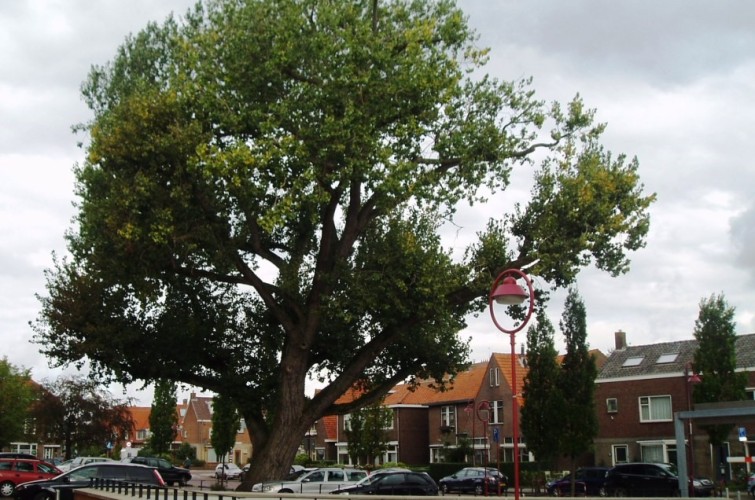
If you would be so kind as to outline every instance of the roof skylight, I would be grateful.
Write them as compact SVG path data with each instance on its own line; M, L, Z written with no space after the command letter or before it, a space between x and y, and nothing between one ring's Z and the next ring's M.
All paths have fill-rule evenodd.
M622 366L625 367L630 367L639 366L642 362L644 360L644 356L639 356L641 357L633 357L627 358L624 362Z

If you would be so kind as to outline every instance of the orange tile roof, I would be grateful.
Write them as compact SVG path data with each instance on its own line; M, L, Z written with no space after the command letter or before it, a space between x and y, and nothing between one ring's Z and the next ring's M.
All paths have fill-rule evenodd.
M323 426L325 431L325 440L337 440L338 415L329 415L322 417Z
M500 370L503 377L509 387L512 387L512 374L515 374L516 378L516 386L514 389L515 394L521 395L523 390L524 380L528 372L528 368L522 363L522 356L518 354L516 355L515 368L515 372L512 369L512 355L510 354L495 353L493 357ZM520 404L523 402L520 395Z
M142 430L146 430L150 428L149 419L151 412L151 407L132 407L134 406L128 408L134 422L134 430L137 431Z

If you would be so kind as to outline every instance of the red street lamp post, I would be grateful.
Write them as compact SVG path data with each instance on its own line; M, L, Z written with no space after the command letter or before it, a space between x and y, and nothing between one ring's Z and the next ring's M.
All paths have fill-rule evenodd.
M477 416L483 424L484 446L484 455L485 459L481 462L484 470L484 495L488 496L487 464L489 457L487 453L487 441L488 437L487 430L487 425L489 421L490 403L486 400L482 400L477 406Z
M493 322L498 329L510 336L511 354L511 369L512 407L512 429L514 464L514 500L520 500L520 486L519 477L520 462L518 442L519 438L518 420L519 410L516 380L516 355L515 334L524 328L531 316L534 309L534 288L528 275L519 269L508 269L500 273L492 285L489 296L489 308ZM496 319L493 303L508 305L521 304L529 298L529 306L526 316L519 326L512 328L505 328ZM517 284L517 278L523 278L527 286L527 291Z
M692 407L691 402L691 386L701 382L700 376L692 370L692 363L686 363L684 372L687 404L687 411L691 411ZM692 418L691 417L688 421L688 450L689 456L688 461L690 485L690 496L694 496L694 458Z

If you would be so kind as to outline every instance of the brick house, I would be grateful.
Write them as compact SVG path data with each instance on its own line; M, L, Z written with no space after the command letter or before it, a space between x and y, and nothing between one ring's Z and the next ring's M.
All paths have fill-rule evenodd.
M219 458L216 454L211 442L212 430L212 397L198 396L192 392L188 400L184 400L185 412L180 423L180 440L192 446L195 450L197 459L210 463L217 463ZM230 456L225 459L241 465L248 463L252 455L252 445L243 418L236 436L236 442Z
M673 414L692 409L691 394L694 389L691 366L697 346L696 339L639 346L627 346L624 332L616 332L616 347L597 376L595 393L600 433L595 440L595 464L611 466L617 463L636 461L659 461L676 463L678 453L674 431ZM718 477L719 465L726 460L709 445L707 433L694 420L687 428L687 441L692 443L692 462L698 474L713 478ZM737 369L748 374L747 393L750 399L755 399L755 335L736 336ZM726 454L742 455L743 451L736 432L738 427L750 428L750 436L755 428L755 418L744 417L735 423L735 429L725 446ZM726 464L725 475L730 478L733 470ZM691 428L692 440L688 439Z

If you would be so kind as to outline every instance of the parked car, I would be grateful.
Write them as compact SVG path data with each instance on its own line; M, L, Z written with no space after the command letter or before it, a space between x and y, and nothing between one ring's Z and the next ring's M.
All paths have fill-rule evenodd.
M175 466L166 459L155 457L150 457L138 456L130 459L130 463L144 465L156 468L159 472L163 480L170 486L177 484L180 486L185 486L191 480L192 476L189 470L184 468Z
M755 473L753 473L749 476L748 480L747 487L748 492L754 497L755 497Z
M239 479L243 471L234 463L219 463L215 469L214 474L217 479Z
M128 483L164 487L165 483L156 468L134 464L111 461L109 462L95 462L81 466L50 479L40 480L23 483L16 488L16 500L68 500L73 500L75 490L79 488L88 487L92 479L104 479Z
M362 470L343 468L319 468L308 472L292 481L272 481L254 484L252 490L254 492L293 493L330 493L347 486L350 486L367 476L367 472Z
M36 460L40 458L32 454L27 453L15 452L0 452L0 458L19 458Z
M446 493L454 491L461 492L472 492L478 495L484 494L486 492L497 492L499 488L504 489L506 488L508 481L505 475L495 468L475 467L467 467L449 476L441 478L438 484L442 492Z
M580 496L584 495L595 496L606 496L606 492L604 487L606 474L609 469L608 467L584 467L577 469L575 475L575 494ZM548 495L561 496L571 496L571 474L567 474L561 478L547 483L546 487Z
M376 471L353 485L342 488L333 493L340 494L360 494L383 495L437 496L439 491L437 484L427 473L408 471Z
M680 492L679 480L675 466L671 464L657 463L628 463L624 464L618 464L609 470L606 475L605 489L608 496L678 496ZM689 486L694 489L694 496L711 496L716 487L711 480L706 478L695 478Z
M5 497L13 496L18 485L30 481L41 479L51 478L60 475L61 471L51 464L37 459L0 458L0 496Z
M113 461L112 459L104 457L89 457L86 456L82 457L76 457L68 461L65 461L56 467L62 471L65 472L73 469L82 465L98 462L106 462Z

